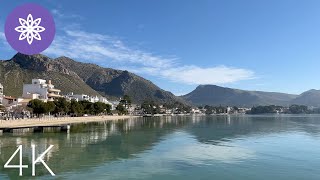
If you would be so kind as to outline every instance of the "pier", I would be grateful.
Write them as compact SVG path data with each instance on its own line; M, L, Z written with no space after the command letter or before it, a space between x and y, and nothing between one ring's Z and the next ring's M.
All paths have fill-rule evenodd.
M14 133L24 133L51 132L69 132L72 124L85 123L110 121L128 119L132 118L136 118L139 116L120 116L115 115L111 116L101 116L79 117L68 117L49 119L33 119L11 120L0 120L0 135L5 132Z
M16 134L23 133L37 133L54 132L65 132L69 133L70 131L71 125L67 124L68 125L62 125L44 126L35 126L17 127L1 127L0 130L0 135L3 133L12 133Z

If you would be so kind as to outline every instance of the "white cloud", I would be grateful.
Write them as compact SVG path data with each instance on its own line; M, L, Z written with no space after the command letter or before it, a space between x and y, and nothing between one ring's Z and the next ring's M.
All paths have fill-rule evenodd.
M76 14L72 14L68 13L68 14L62 12L62 10L58 9L52 9L51 12L56 18L71 19L83 19L83 17Z
M85 31L78 30L81 25L75 24L76 20L66 24L70 19L77 20L82 19L81 16L74 14L68 14L58 9L54 9L50 12L56 17L56 21L60 27L53 43L44 53L49 55L58 56L65 56L79 60L89 62L96 63L100 65L105 66L124 69L140 74L155 76L169 80L173 82L177 82L185 84L195 85L202 84L222 84L231 83L254 78L255 76L254 72L250 70L241 68L222 66L201 67L194 65L185 65L181 63L177 57L166 57L154 54L128 45L119 38L101 34L85 32ZM3 32L0 32L0 43L5 47L9 47Z
M54 55L59 56L68 56L72 58L76 58L93 61L97 63L104 63L108 61L119 64L119 63L129 65L138 65L146 67L167 67L172 66L175 58L167 59L136 49L129 48L123 44L123 42L115 38L109 36L81 31L74 31L66 30L63 35L57 36L50 48L45 51L45 53Z
M254 77L254 72L245 69L235 68L223 66L211 67L207 68L203 68L195 66L182 66L184 67L174 68L168 69L161 72L161 76L162 75L173 81L179 82L183 82L187 84L218 84L231 83L242 80L251 79Z
M247 80L255 78L253 71L245 69L237 68L232 67L220 66L205 68L199 67L194 65L190 66L186 66L175 67L175 66L163 69L161 68L150 67L134 68L128 69L131 71L137 73L156 75L160 77L168 79L174 82L178 82L191 85L208 84L222 84L231 83L243 80Z
M65 29L62 33L57 35L51 47L44 52L47 54L57 56L66 56L99 64L104 66L119 67L124 67L128 70L141 74L145 74L164 78L174 82L179 82L185 84L222 84L235 82L254 78L254 72L250 70L239 68L223 66L209 67L201 67L194 65L184 65L178 62L178 58L174 57L165 57L141 50L140 48L131 48L118 38L95 33L89 33L84 31Z

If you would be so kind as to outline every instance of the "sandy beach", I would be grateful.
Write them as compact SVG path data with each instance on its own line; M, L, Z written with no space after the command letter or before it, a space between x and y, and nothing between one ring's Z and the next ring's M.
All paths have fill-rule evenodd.
M79 117L70 117L50 118L46 118L38 119L40 118L30 119L26 119L6 120L1 120L0 123L0 128L16 128L23 127L44 126L53 126L64 125L73 123L94 122L105 121L112 120L116 120L134 118L138 116L119 116L115 115L113 116L99 116Z

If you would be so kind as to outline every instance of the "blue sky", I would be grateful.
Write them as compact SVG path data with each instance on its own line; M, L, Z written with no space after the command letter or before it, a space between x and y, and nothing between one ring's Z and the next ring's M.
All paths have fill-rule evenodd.
M16 53L6 42L3 32L6 17L16 6L29 2L35 2L49 9L54 16L57 28L57 33L53 44L43 53L51 57L67 56L79 61L95 63L105 67L124 69L134 72L152 81L157 85L164 89L179 95L191 92L198 84L215 84L229 87L252 90L275 91L298 94L309 89L320 89L320 84L318 80L320 76L320 1L314 0L205 0L198 1L194 0L109 0L105 1L95 0L86 1L73 0L57 1L53 0L31 1L22 1L0 0L0 59L9 59Z

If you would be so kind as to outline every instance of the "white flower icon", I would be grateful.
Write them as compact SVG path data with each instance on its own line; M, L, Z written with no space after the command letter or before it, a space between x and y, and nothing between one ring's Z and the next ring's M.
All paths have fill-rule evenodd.
M42 18L38 18L34 20L33 21L33 17L30 13L27 17L27 20L23 19L24 18L19 18L19 23L20 21L21 26L16 27L15 30L16 31L21 33L19 37L19 40L22 40L27 39L28 44L31 45L33 41L33 39L40 40L41 40L41 37L39 33L45 31L45 28L41 26L40 27L41 19Z

